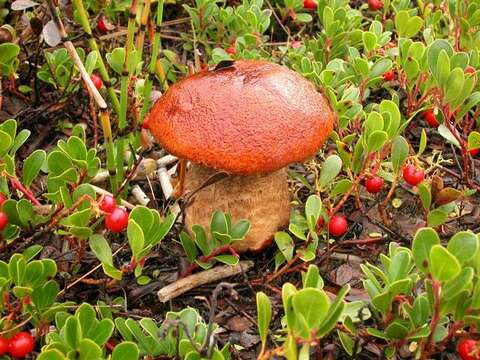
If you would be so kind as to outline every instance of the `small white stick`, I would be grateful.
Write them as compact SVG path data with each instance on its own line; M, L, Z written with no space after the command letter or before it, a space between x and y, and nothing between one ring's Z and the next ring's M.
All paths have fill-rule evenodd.
M150 199L140 187L139 185L136 185L132 187L131 192L133 196L134 196L138 203L144 206L148 204L150 201Z
M137 171L132 178L132 180L143 180L150 175L156 170L157 166L156 161L153 159L147 158L142 159ZM100 170L91 181L91 182L96 184L101 183L107 180L109 176L108 170ZM124 171L129 171L128 167L124 167Z
M167 155L157 160L157 163L160 168L162 166L165 167L169 165L178 160L178 157L171 155Z
M166 168L162 166L160 167L159 167L157 172L160 183L165 199L169 199L172 196L173 192L173 187L170 180L170 176L169 176Z
M240 261L237 265L233 266L228 265L220 266L194 274L178 280L173 283L166 286L159 290L157 294L161 302L164 303L179 296L188 291L197 287L239 274L247 271L254 266L253 261Z

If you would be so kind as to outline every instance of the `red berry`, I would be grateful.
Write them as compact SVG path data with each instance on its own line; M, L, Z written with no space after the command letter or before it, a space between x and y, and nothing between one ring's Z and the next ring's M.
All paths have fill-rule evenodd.
M121 232L127 228L128 222L128 215L127 211L121 208L116 208L109 214L108 214L105 220L105 225L107 229L115 233Z
M438 120L437 120L433 109L428 109L423 113L423 117L428 124L433 127L438 127L439 125L439 124Z
M413 186L415 186L422 182L424 179L424 170L422 169L418 169L412 164L408 164L403 167L403 177L405 181L409 184Z
M304 0L304 8L306 9L315 10L317 7L318 6L316 1L314 0Z
M106 23L106 20L104 16L103 16L99 18L97 22L97 29L102 32L105 33L109 32L108 31L108 27Z
M386 81L391 81L395 78L394 77L395 74L393 70L389 70L383 74L383 79Z
M9 341L6 339L2 337L0 337L0 356L6 355L8 353L9 347Z
M1 193L0 194L0 206L6 201L6 197Z
M236 53L236 49L233 45L229 47L226 50L227 53L231 55L235 55Z
M0 231L3 231L7 225L9 220L8 221L8 216L3 212L0 211Z
M20 332L15 335L10 339L9 344L9 353L12 357L17 358L23 358L33 350L34 346L34 340L29 332Z
M111 196L109 195L105 195L100 204L100 209L107 213L110 213L114 211L116 207L116 203L115 199Z
M97 89L98 90L102 88L103 84L103 82L99 75L98 75L94 73L91 75L91 79L93 83Z
M472 339L466 339L461 341L458 345L458 352L462 360L476 360L480 359L476 341Z
M368 178L365 182L365 186L368 192L373 194L377 193L381 191L384 185L384 179L378 176L373 176Z
M328 226L329 233L335 237L338 237L343 235L347 232L348 228L348 224L346 219L344 216L336 215L330 219Z
M384 4L383 3L381 0L368 0L368 5L370 10L372 11L376 11L382 9Z
M475 148L477 149L473 149L469 150L469 152L472 157L477 155L480 151L480 148Z

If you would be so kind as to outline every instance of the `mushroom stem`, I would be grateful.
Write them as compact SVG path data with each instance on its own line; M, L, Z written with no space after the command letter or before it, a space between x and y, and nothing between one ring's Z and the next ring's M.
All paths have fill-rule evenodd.
M260 251L272 243L274 233L288 224L290 213L290 202L287 179L287 172L284 168L275 172L265 175L258 175L242 176L232 175L201 190L194 195L186 210L186 226L190 229L192 225L198 224L208 229L212 213L216 210L221 210L230 214L234 223L242 218L250 221L251 228L245 239L234 244L234 248L239 252L252 251ZM186 173L185 190L189 192L196 190L208 179L217 172L212 169L193 162Z

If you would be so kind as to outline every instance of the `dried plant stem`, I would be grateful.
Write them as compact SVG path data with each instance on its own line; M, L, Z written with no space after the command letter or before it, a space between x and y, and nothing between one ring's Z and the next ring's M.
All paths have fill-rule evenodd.
M240 274L252 268L254 264L253 261L240 261L237 265L233 266L228 265L220 266L194 274L178 280L175 282L159 290L157 294L161 302L164 303L181 295L186 292L199 286L214 282L226 278Z
M92 35L92 31L90 25L87 12L86 11L82 0L72 0L73 6L77 10L80 20L81 25L85 33L89 36L88 43L91 50L97 53L97 60L99 72L101 77L103 81L107 87L107 92L114 110L118 115L120 108L119 101L117 96L111 83L110 77L109 75L95 39Z

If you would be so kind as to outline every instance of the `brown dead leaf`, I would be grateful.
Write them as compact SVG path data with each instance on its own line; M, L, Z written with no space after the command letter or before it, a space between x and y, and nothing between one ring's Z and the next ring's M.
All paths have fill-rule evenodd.
M442 189L434 198L435 203L440 206L443 205L447 204L458 199L462 196L462 192L453 188L449 187Z
M225 327L232 331L241 332L251 328L252 327L252 323L246 318L241 316L234 316L227 321Z

